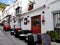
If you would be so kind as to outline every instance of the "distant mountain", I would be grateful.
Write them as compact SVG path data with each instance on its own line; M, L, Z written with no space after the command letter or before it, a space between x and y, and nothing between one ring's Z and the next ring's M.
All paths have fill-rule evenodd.
M3 9L7 6L8 6L8 5L1 2L0 3L0 10Z

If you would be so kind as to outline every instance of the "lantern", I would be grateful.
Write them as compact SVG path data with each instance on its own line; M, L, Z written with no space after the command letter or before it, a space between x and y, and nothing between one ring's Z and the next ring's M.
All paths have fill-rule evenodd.
M43 14L42 18L42 22L44 25L45 21L45 18Z

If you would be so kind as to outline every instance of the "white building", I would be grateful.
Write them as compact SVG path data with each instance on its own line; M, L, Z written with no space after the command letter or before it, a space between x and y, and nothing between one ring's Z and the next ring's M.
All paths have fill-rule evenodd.
M39 1L35 0L36 1L32 2L33 5L33 9L29 10L28 11L29 6L28 8L29 5L31 2L27 2L29 3L28 5L27 3L27 8L23 9L27 11L22 11L21 18L23 18L21 21L21 28L24 30L32 30L33 33L40 33L38 32L42 33L46 33L46 31L49 31L54 30L53 21L52 15L49 15L48 13L48 9L46 7L46 0L37 0ZM25 0L25 1L26 1L27 0Z
M20 28L20 19L19 19L21 11L22 5L21 4L21 0L16 0L18 1L15 1L13 6L16 12L16 16L14 17L15 19L14 23L15 27L16 28Z
M8 15L10 15L10 20L9 21L11 29L14 28L14 21L13 17L15 16L15 10L13 6L14 5L10 5L10 6L7 12L8 12Z
M16 23L15 21L16 28L21 27L23 31L24 30L32 30L33 33L40 33L38 32L42 33L46 33L46 31L50 31L55 29L54 28L60 27L60 5L59 7L60 3L60 0L37 0L39 1L35 0L17 0L13 5L12 7L16 10L16 19L15 17L16 21L15 19ZM11 9L10 11L12 12ZM11 12L11 14L12 14L12 13ZM19 23L19 21L20 21L20 22ZM11 24L12 24L12 23L11 22Z
M7 11L9 8L9 6L7 6L4 10L3 8L2 15L2 19L3 21L7 21L6 15L7 16L8 15Z
M51 18L52 16L53 26L55 27L53 27L55 31L57 31L59 35L60 38L60 5L59 7L60 3L60 0L50 0L52 1L47 0L47 6L48 10L47 8L48 12L46 12L50 15L52 15Z
M4 10L2 15L3 17L2 16L3 20L3 21L7 22L11 27L11 28L15 27L12 25L14 25L13 16L15 16L15 10L13 6L14 5L9 5L11 6L7 6Z
M59 18L60 14L60 8L59 3L60 5L60 0L37 0L39 1L35 0L33 3L33 9L29 10L28 11L29 5L29 3L32 3L27 0L22 0L22 13L20 14L21 22L20 21L21 25L21 28L24 30L32 30L34 33L38 33L40 30L40 33L46 33L46 31L50 31L55 29L53 28L56 28L56 25L57 23L60 24L59 21L60 17ZM58 17L59 19L57 19ZM25 2L26 1L28 2ZM56 18L56 16L57 16L57 17ZM35 31L36 32L34 32L34 31Z
M0 23L2 23L2 10L0 10Z

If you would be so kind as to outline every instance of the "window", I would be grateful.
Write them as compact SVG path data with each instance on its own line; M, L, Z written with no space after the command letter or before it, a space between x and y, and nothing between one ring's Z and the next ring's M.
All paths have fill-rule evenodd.
M17 7L16 10L16 14L20 14L22 12L22 8L21 7Z
M53 18L54 16L54 27L60 27L60 13L54 13L53 16L54 14Z

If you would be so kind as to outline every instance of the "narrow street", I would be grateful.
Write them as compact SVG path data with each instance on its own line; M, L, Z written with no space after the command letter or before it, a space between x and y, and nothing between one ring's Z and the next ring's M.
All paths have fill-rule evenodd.
M27 45L27 43L22 40L20 40L17 38L15 38L12 34L11 36L9 31L5 32L0 25L0 45ZM60 43L52 42L51 41L51 45L60 45Z
M35 0L0 0L0 45L60 45L60 5L59 7L60 3L60 0L37 0L39 1Z
M1 25L0 28L0 45L27 45L27 43L23 42L25 41L19 40L18 38L14 38L16 37L10 35L9 31L7 32L3 31Z

